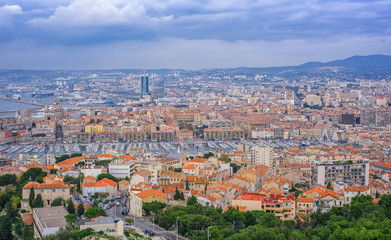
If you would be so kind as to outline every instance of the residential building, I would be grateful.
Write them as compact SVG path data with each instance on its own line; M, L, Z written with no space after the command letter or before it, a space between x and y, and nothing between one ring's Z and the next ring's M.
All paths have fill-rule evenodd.
M80 225L80 230L83 230L89 228L93 229L96 233L101 231L110 236L117 237L122 237L124 233L124 221L121 220L117 222L114 221L113 217L98 217L92 220L95 220L90 222L85 222L84 225Z
M255 146L250 149L251 158L251 164L254 165L258 165L260 164L270 167L271 163L271 148L267 146Z
M95 194L96 193L109 193L109 195L113 195L116 196L117 194L117 183L109 179L105 178L95 183L84 183L82 184L82 188L83 196L88 196L88 197Z
M312 164L311 169L311 184L313 185L317 184L324 185L328 184L328 183L341 182L348 184L361 185L369 185L369 160L330 160L328 161L316 161Z
M21 208L26 210L30 210L29 201L29 197L31 188L34 188L35 194L36 197L39 194L41 194L43 202L44 202L44 206L50 206L53 200L57 198L61 198L67 201L70 197L70 186L59 180L57 181L52 181L52 183L46 183L30 182L25 185L22 189L22 193Z
M118 178L124 178L129 177L129 178L133 175L135 168L133 161L126 161L126 159L124 158L117 158L109 164L109 173L115 177Z
M211 128L209 129L204 129L204 140L237 140L244 139L245 137L245 132L243 129L231 128Z

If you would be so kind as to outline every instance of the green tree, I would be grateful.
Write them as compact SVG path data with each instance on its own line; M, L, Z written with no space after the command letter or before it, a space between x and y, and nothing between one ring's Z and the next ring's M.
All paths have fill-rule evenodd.
M58 163L66 160L70 158L71 157L67 154L59 156L58 155L55 159L55 163Z
M67 209L68 213L71 214L75 214L75 208L72 198L70 198L68 202Z
M57 174L58 170L59 169L50 169L50 174Z
M84 206L83 204L79 204L77 209L77 213L79 216L83 215L85 211Z
M79 157L83 156L82 155L82 153L72 153L70 156L70 158Z
M76 223L77 218L75 214L69 214L65 216L66 222L73 228Z
M107 215L105 210L103 208L99 207L90 207L92 208L88 208L84 213L84 215L88 217L89 218L94 218L100 216L105 216Z
M77 179L74 177L69 175L65 175L63 181L64 182L68 184L75 184L77 183Z
M233 174L234 174L240 169L240 165L239 167L238 165L234 163L230 163L230 168L231 166L233 170Z
M113 181L117 181L115 182L119 181L112 175L107 173L103 173L101 174L100 174L96 177L100 180L101 180L105 178L107 178Z
M174 172L182 172L182 168L174 168Z
M52 207L57 206L61 206L63 201L63 199L61 198L57 198L53 200L51 204Z
M176 186L176 190L174 196L173 195L174 200L184 200L182 198L182 194L184 194L180 191L179 190Z
M186 190L190 190L189 185L188 179L186 179Z
M14 174L5 174L1 176L0 177L0 186L12 185L16 185L17 176Z
M328 182L327 186L325 187L328 189L332 190L332 186L331 182Z
M227 154L221 154L219 160L221 161L225 161L223 162L227 163L231 162L231 160Z
M207 153L206 152L203 156L203 158L208 158L214 156L216 156L211 152Z
M0 239L13 239L12 230L12 222L11 218L7 215L2 215L4 216L0 216Z
M29 194L29 203L30 207L33 207L33 202L35 198L35 192L34 187L32 187L28 190L30 191Z
M192 196L188 198L187 201L187 206L193 205L198 203L197 198L196 196Z
M34 199L32 208L42 208L44 206L44 202L43 202L41 194L37 194L36 198Z
M152 213L156 214L157 213L163 209L167 206L166 204L158 201L153 201L151 202L147 202L143 203L142 208L146 215L148 216Z
M14 208L17 208L20 203L20 197L18 196L12 196L11 198L11 202Z
M45 172L43 172L41 168L31 168L22 174L21 179L21 183L27 182L30 181L38 181L38 179L42 179L48 174Z

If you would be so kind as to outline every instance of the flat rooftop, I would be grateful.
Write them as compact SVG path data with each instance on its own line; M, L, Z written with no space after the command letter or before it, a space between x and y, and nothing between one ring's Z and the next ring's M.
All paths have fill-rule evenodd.
M33 214L35 218L39 218L37 220L39 221L43 229L45 228L49 228L66 226L67 224L65 218L65 216L69 214L66 209L62 206L55 206L57 207L53 207L35 208L33 210Z

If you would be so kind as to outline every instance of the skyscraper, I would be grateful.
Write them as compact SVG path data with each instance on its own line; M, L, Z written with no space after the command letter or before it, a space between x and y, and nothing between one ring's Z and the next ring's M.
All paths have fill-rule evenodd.
M142 76L141 79L141 97L143 97L145 95L149 94L149 81L148 76Z
M153 99L160 98L164 98L165 95L164 90L164 80L156 78L154 78L152 82L152 88L153 86L152 93L152 97Z

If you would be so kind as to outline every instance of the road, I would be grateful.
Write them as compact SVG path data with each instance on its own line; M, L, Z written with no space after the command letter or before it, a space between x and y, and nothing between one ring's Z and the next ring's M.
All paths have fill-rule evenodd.
M156 225L154 225L145 218L137 218L136 216L135 226L142 231L147 230L155 230L156 236L161 236L169 240L176 240L177 236L175 232L167 231L164 229ZM118 206L114 206L107 211L108 212L108 216L110 216L114 218L119 218L123 219L126 218L130 218L134 219L134 217L129 215L122 215L121 210L122 212L122 207ZM178 235L178 239L185 240L187 239Z

